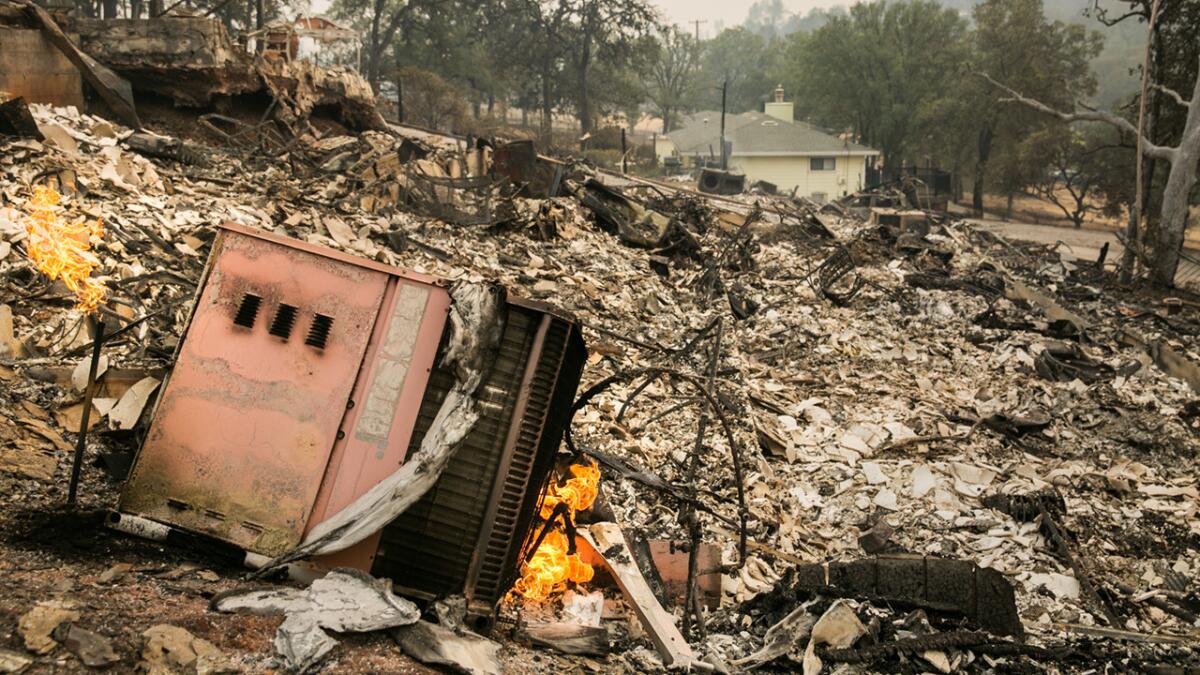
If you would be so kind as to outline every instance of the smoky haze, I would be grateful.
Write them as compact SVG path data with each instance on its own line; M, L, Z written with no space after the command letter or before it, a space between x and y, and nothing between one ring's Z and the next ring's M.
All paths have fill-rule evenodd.
M700 25L700 34L702 38L711 37L716 31L718 26L729 27L739 24L745 20L754 0L737 0L732 2L721 0L657 0L654 4L659 8L665 21L676 24L694 31L695 27L692 21L706 21ZM792 0L783 2L785 8L793 13L805 14L813 9L848 4L840 2L820 2L812 0Z

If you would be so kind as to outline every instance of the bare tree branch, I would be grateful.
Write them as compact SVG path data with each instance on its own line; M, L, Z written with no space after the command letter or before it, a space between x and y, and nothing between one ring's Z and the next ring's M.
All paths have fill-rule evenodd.
M1149 86L1165 94L1174 100L1176 103L1185 108L1190 108L1190 103L1184 99L1180 94L1167 87L1157 83L1150 83Z
M1112 27L1131 17L1139 17L1146 20L1146 12L1142 9L1134 9L1114 19L1109 17L1107 9L1100 6L1098 0L1093 0L1090 11L1097 20L1108 27ZM1086 15L1088 10L1084 10Z
M1137 128L1127 120L1109 112L1097 110L1085 110L1068 113L1053 108L1039 101L1024 96L1018 92L995 80L985 73L978 74L995 86L1007 92L1010 96L999 100L1003 102L1017 102L1040 112L1057 117L1067 122L1093 121L1106 123L1120 130L1137 136ZM1157 145L1143 138L1143 152L1146 156L1173 162L1177 149Z

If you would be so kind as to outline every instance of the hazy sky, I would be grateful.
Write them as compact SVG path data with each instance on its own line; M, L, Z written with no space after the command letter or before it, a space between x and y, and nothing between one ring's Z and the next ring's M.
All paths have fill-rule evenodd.
M651 4L657 6L666 20L694 31L696 27L690 22L698 20L706 21L699 26L702 39L712 37L715 33L717 26L730 27L742 23L755 0L650 0ZM849 4L843 0L783 0L783 5L792 12L803 14L814 8L823 8ZM331 0L309 0L309 11L318 14L328 11Z
M716 23L722 22L726 28L738 24L744 20L754 0L650 0L661 9L663 15L669 22L676 23L694 30L694 26L690 22L696 20L708 20L699 27L702 38L711 37ZM783 5L793 12L804 14L814 8L845 4L836 0L783 0Z

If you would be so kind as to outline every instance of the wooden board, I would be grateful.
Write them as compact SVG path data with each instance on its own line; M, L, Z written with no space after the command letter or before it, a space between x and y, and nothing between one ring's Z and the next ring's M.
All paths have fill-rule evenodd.
M606 565L656 647L665 665L670 668L694 668L698 670L713 670L712 665L699 660L675 624L674 617L663 609L656 599L633 559L628 545L619 527L613 523L597 523L590 526L590 532L580 531L580 536L595 549Z

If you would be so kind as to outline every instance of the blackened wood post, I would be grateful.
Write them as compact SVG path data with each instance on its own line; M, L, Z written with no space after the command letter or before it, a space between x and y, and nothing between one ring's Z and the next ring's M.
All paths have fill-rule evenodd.
M95 384L105 328L104 322L101 318L96 325L96 335L94 340L87 384L83 401L83 408L81 416L81 423L74 455L68 495L68 505L74 505L76 501L77 490L81 472L83 455L86 447L86 441L90 417L90 412L95 391Z

